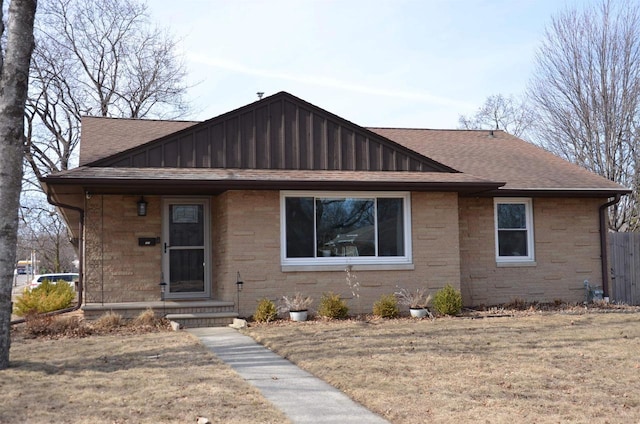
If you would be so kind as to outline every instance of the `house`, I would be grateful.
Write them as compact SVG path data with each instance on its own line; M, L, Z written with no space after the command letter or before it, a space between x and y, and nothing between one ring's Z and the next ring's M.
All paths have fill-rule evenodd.
M584 299L584 279L607 290L606 235L604 220L607 208L630 190L567 162L535 146L501 131L440 130L361 127L283 91L201 123L85 117L82 122L80 166L42 179L50 200L63 213L82 259L83 309L88 317L111 309L129 313L151 306L193 326L223 323L234 315L251 316L259 298L275 299L298 291L318 299L330 290L347 298L351 313L367 313L380 296L402 288L427 287L432 293L448 283L461 290L465 306L496 305L514 300L579 302ZM347 266L357 276L359 287L355 294L345 282Z

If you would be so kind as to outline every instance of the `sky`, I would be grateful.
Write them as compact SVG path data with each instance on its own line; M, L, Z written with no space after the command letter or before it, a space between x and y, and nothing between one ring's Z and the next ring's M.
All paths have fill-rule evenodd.
M256 101L258 91L267 96L284 90L363 127L457 128L459 115L472 115L490 95L521 95L533 71L536 51L553 16L568 7L592 4L595 0L335 0L152 0L147 2L152 21L169 30L176 40L188 74L187 82L193 113L184 118L199 120L208 119Z

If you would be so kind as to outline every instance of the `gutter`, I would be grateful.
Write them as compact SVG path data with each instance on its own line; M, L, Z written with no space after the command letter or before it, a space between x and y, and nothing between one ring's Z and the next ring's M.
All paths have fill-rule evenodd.
M618 203L621 199L621 194L618 193L613 200L611 200L599 207L600 231L601 264L603 298L609 298L609 281L608 258L607 236L608 230L606 222L606 214L609 207Z
M83 293L83 282L84 268L83 261L84 242L83 231L85 210L79 207L58 202L53 201L50 191L47 191L47 201L51 204L57 207L73 210L78 212L80 217L79 221L78 246L79 271L78 292L78 301L75 306L68 308L41 314L38 315L42 317L59 315L65 313L72 312L80 309L82 305ZM9 322L12 325L23 323L27 320L23 318Z

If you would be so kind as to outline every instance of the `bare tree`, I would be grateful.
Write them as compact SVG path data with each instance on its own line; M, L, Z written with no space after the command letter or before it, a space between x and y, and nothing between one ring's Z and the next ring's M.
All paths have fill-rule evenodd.
M38 262L38 273L51 272L69 272L75 268L74 263L76 256L72 245L68 239L68 232L64 222L53 206L41 207L36 204L20 208L17 248L18 258L29 258L32 251L36 251Z
M12 307L11 299L14 267L15 267L19 202L21 185L24 136L24 112L28 86L30 60L34 44L33 28L37 4L37 0L11 0L8 10L8 23L6 37L3 17L4 4L0 1L0 34L4 43L0 60L0 159L0 223L0 370L8 368L9 364L10 334L10 327Z
M27 108L27 134L26 155L34 176L38 178L52 172L68 169L78 146L81 116L86 115L137 118L175 118L185 115L188 106L184 99L187 87L183 81L187 72L176 54L176 42L165 32L151 25L146 5L135 0L50 0L40 9L36 37L37 43L31 70L31 85Z
M482 107L472 116L459 115L459 129L488 129L503 130L517 137L527 137L527 132L532 126L534 120L533 114L525 101L518 99L513 96L505 97L501 94L489 96Z
M547 149L604 177L634 189L633 194L625 198L610 214L609 227L614 230L638 228L638 182L636 175L638 160L638 120L640 116L640 15L637 3L604 0L599 5L587 7L583 10L568 9L554 17L547 29L535 60L535 70L528 91L540 117L537 133L538 139Z
M176 43L168 33L153 26L145 4L138 0L49 0L39 8L35 31L36 43L30 74L31 79L26 111L26 140L24 148L27 165L23 185L23 203L25 230L30 229L29 238L43 264L55 270L67 267L68 258L62 257L71 247L59 226L60 220L46 214L50 210L43 196L39 180L42 176L71 168L77 159L80 139L80 119L85 115L136 118L175 118L183 116L189 107L184 98L187 88L183 81L186 75L185 68L176 53ZM41 220L50 221L51 227L41 225ZM33 196L35 190L41 196Z

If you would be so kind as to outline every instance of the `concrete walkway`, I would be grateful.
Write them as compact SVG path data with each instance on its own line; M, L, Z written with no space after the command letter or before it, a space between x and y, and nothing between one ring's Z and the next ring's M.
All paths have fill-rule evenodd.
M285 414L294 423L365 423L372 424L388 422L355 402L340 391L296 366L234 329L225 327L187 329L218 357L230 366L251 384L259 389L263 395Z

